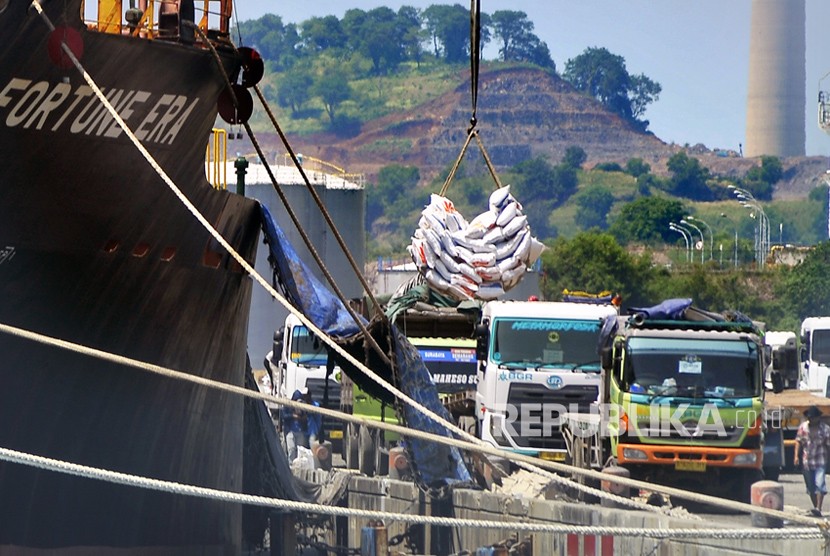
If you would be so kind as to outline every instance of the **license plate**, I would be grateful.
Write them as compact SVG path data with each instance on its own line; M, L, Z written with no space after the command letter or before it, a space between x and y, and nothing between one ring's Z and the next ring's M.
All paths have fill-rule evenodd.
M675 464L675 470L681 471L704 472L706 471L706 461L676 461Z
M566 453L554 452L553 453L547 452L542 452L539 457L544 460L560 462L564 462L566 458Z
M341 430L333 430L335 431L330 431L328 435L330 439L342 439L343 437L343 431Z

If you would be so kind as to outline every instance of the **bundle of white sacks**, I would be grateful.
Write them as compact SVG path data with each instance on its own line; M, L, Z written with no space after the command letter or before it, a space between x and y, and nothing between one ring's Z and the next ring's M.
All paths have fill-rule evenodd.
M508 185L495 191L489 198L489 209L467 223L448 198L433 194L421 217L408 249L413 260L432 288L460 300L472 299L489 300L498 298L520 281L526 271L540 256L545 246L532 236L521 206L510 193Z

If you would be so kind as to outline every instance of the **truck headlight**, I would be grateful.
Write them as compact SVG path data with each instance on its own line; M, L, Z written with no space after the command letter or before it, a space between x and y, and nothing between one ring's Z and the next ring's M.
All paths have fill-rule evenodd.
M736 455L733 460L734 464L738 465L742 465L755 464L757 461L757 454L753 452L742 454Z
M637 460L646 461L648 458L647 454L643 450L632 448L623 448L623 458L627 460Z

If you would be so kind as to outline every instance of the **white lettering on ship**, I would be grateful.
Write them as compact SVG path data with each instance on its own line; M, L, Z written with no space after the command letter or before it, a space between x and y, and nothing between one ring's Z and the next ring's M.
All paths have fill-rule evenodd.
M15 253L15 247L11 246L7 246L4 248L0 248L0 265L11 260Z
M8 127L20 127L27 129L56 131L67 130L73 134L112 138L118 138L123 131L87 84L74 87L66 83L52 84L46 81L35 82L20 78L12 78L0 90L0 120ZM173 144L200 99L182 95L164 94L155 99L153 94L146 91L111 88L102 90L108 100L141 141L159 144Z

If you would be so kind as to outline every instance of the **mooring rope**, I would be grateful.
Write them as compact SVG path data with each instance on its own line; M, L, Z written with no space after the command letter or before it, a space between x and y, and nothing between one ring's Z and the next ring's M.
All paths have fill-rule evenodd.
M463 528L510 529L523 532L572 533L588 535L608 535L624 537L643 537L665 539L705 538L722 539L819 539L824 537L816 527L776 529L738 528L733 529L719 528L679 528L675 529L614 527L567 525L523 521L487 520L415 515L383 511L366 510L324 505L224 491L222 490L153 479L87 466L59 461L0 447L0 459L6 461L66 474L169 493L234 503L300 512L357 518Z
M386 390L447 429L467 440L468 442L402 427L397 432L403 435L422 438L515 461L522 467L556 481L565 481L571 487L605 497L619 503L659 512L658 508L570 481L547 470L549 469L646 490L744 512L753 512L777 518L827 527L826 522L807 517L663 486L606 474L590 469L581 469L554 462L536 460L530 457L499 450L444 419L397 389L353 357L314 324L281 295L228 243L187 198L155 160L120 116L65 42L61 42L61 48L81 74L94 93L145 159L182 203L219 244L223 246L248 274L289 311L333 349ZM12 334L147 370L172 377L224 389L278 404L382 429L395 431L396 425L359 418L327 409L294 402L172 370L42 335L0 323L0 330ZM38 1L32 0L32 4L52 32L56 29Z

